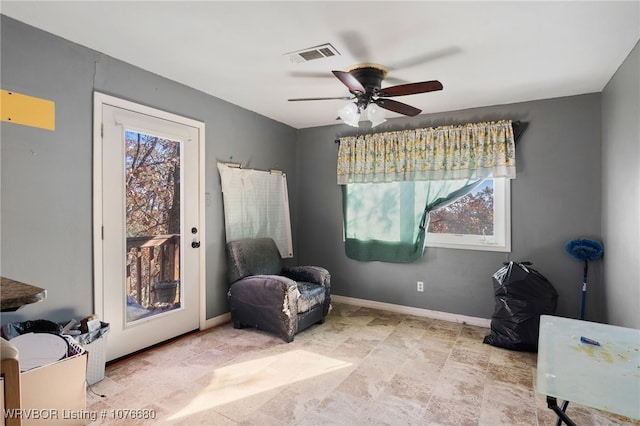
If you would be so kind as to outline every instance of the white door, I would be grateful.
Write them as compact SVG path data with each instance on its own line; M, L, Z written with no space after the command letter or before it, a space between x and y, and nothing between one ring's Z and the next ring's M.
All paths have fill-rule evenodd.
M94 102L94 121L100 120L101 128L94 144L94 194L95 308L101 320L111 324L107 340L107 360L112 360L198 328L200 323L200 295L204 277L203 271L204 231L201 221L200 159L204 128L202 123L97 93Z

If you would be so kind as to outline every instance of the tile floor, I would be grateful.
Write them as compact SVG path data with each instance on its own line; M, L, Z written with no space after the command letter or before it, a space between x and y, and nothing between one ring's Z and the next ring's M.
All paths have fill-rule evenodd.
M88 391L87 410L109 413L105 419L99 419L90 424L246 425L555 425L555 416L546 406L544 396L535 393L536 354L509 351L483 344L482 340L489 330L484 328L342 304L335 304L326 322L299 333L290 345L264 332L250 329L234 330L230 324L186 336L106 367L106 378L91 388L103 398ZM570 404L567 413L579 425L640 425L628 419ZM153 414L156 419L115 419L126 414L120 409L131 409L144 416Z

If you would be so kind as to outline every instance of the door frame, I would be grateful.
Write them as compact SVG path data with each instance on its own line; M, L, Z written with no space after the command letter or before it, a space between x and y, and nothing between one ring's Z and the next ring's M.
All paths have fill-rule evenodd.
M100 318L104 318L103 249L103 225L102 154L102 111L103 105L110 105L118 108L125 109L193 127L198 130L198 217L198 223L200 247L198 251L199 255L199 311L198 316L200 330L206 328L206 254L205 177L205 123L134 102L119 98L94 90L93 116L93 240L94 312Z

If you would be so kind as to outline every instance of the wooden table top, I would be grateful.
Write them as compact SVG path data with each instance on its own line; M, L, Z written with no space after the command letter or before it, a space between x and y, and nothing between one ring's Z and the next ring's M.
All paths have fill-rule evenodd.
M0 311L5 312L14 311L25 305L37 302L45 299L47 294L45 289L4 277L0 277Z

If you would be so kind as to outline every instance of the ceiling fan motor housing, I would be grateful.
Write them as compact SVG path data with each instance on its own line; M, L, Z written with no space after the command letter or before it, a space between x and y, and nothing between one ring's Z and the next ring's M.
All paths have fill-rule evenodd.
M347 71L357 79L367 90L367 92L380 89L382 81L386 76L388 72L383 66L372 64L361 64L350 68Z
M359 64L347 70L350 74L358 80L367 91L363 94L356 94L357 98L357 105L359 110L365 109L372 100L372 98L381 87L382 82L386 76L388 71L382 66L375 64Z
M396 85L382 89L381 84L387 75L388 71L385 67L377 64L364 63L356 65L344 71L335 70L331 72L346 86L353 97L297 98L288 100L293 101L340 99L355 100L354 104L357 108L358 114L368 108L369 104L374 103L381 108L407 116L415 116L421 113L421 110L401 102L386 98L443 90L442 84L436 80Z

